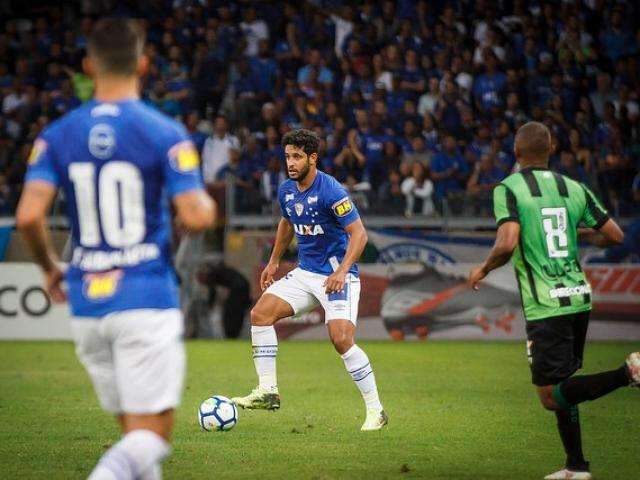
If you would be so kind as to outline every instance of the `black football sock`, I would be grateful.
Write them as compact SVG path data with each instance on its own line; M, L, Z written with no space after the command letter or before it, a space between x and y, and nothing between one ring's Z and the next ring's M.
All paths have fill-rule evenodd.
M564 410L556 411L557 425L558 429L567 457L566 468L575 471L589 471L589 464L585 459L583 455L581 439L581 433L579 417L579 411L577 406L572 406L569 410Z
M578 376L570 377L554 387L553 396L556 401L562 408L567 409L572 406L588 400L595 400L621 387L629 385L630 381L626 365L618 369L591 375Z

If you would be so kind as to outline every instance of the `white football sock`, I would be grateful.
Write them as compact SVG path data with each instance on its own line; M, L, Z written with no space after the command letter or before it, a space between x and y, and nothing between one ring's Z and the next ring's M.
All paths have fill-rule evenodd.
M253 356L255 368L259 379L259 388L272 389L277 388L276 367L276 357L278 349L278 342L274 326L252 326L251 331L253 350Z
M89 476L87 480L131 480L142 478L154 480L161 477L145 476L154 473L154 469L170 453L170 446L162 437L152 431L139 429L128 433L102 456L98 464Z
M367 409L383 410L379 397L374 374L367 355L359 346L353 345L348 351L341 355L347 370L352 377L355 383L362 395Z
M162 480L162 468L160 463L157 463L150 468L139 477L139 480Z

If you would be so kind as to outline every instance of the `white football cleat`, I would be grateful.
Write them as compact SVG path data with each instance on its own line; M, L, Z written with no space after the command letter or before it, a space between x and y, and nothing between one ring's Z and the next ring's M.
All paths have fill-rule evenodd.
M627 358L626 363L631 381L630 386L635 387L640 387L640 352L635 352L630 354Z
M388 418L384 410L367 410L367 414L366 419L361 428L361 431L374 431L382 429L386 425L388 424Z
M565 468L557 472L548 475L544 477L544 480L592 480L593 478L592 474L587 471L573 471Z
M280 408L280 396L277 388L266 389L264 388L256 387L250 394L244 397L235 397L231 399L232 402L243 409L253 409L276 410Z

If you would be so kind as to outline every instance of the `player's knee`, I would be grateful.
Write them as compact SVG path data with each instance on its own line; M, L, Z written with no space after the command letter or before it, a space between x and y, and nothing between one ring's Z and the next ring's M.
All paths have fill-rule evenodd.
M544 409L548 410L549 411L556 411L560 409L560 408L557 404L553 398L552 394L551 393L545 394L547 393L540 395L540 401Z
M253 326L268 326L272 325L275 321L272 315L269 315L263 311L258 308L254 307L250 312L251 324Z
M338 332L331 335L331 340L336 350L339 354L343 354L347 352L354 344L353 337L346 332Z

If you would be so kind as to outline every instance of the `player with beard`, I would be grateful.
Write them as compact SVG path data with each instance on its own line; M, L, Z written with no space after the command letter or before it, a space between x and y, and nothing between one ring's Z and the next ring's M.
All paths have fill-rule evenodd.
M279 320L315 308L318 304L323 307L329 336L364 399L367 413L361 431L379 430L389 422L379 399L374 373L367 355L354 341L360 291L360 282L356 263L367 242L367 235L356 208L340 183L332 177L317 170L319 140L315 133L302 129L290 132L283 137L283 143L289 179L280 186L278 195L282 214L277 230L275 244L268 264L262 273L260 281L263 294L251 311L251 329L254 363L260 384L248 395L231 399L242 408L274 410L280 408L280 399L276 377L276 357L278 345L274 324ZM281 258L295 234L298 246L299 265L279 280L274 280Z

